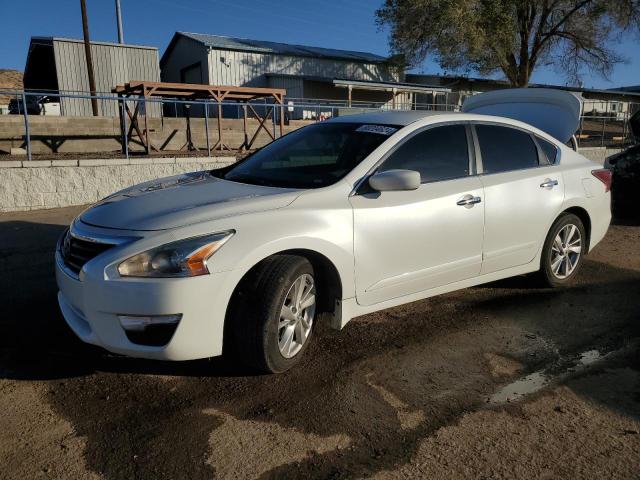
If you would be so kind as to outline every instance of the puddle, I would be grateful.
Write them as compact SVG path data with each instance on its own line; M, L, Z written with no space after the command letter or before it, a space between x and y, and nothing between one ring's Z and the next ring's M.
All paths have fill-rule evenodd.
M598 350L588 350L590 351L583 352L580 356L578 363L579 366L587 366L598 361L604 357Z
M519 400L522 397L540 390L549 384L551 380L551 377L545 374L544 371L537 371L504 387L489 398L489 404L502 404Z
M541 390L553 382L560 381L572 374L580 372L595 363L618 352L619 351L610 352L605 355L596 349L583 352L574 360L567 363L561 359L559 365L567 365L560 369L548 369L536 371L505 386L489 398L487 402L490 405L498 405L518 401L523 397Z

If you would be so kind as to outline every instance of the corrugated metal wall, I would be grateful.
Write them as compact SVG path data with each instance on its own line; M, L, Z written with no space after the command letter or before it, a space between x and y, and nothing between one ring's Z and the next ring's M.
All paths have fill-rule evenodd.
M180 37L173 47L170 54L166 57L162 67L161 76L163 82L180 83L184 82L180 71L188 67L198 64L202 67L202 82L208 85L208 64L207 49L200 43L186 37Z
M117 85L136 80L160 81L160 75L158 55L157 49L144 48L140 47L92 43L91 48L97 91L112 96L109 92ZM83 42L54 39L53 43L59 90L66 93L89 93L89 85ZM68 98L61 101L61 114L69 116L92 116L91 104L89 100ZM100 100L99 105L99 115L104 116L118 116L117 102ZM159 105L149 105L149 116L160 116L160 110Z
M277 88L286 89L286 97L291 98L304 98L304 83L302 78L281 77L277 76L269 76L266 86L272 88Z
M266 54L212 49L209 54L209 77L211 85L228 85L267 86L264 74L268 73L294 75L315 76L329 78L340 78L354 80L385 81L400 81L399 75L389 69L387 65L360 63L339 60Z

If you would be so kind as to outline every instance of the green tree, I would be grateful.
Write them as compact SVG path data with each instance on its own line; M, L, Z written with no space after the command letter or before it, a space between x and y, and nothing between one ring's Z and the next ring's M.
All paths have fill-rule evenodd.
M625 60L615 51L616 40L625 34L637 34L640 16L640 0L452 0L385 0L383 6L375 12L379 27L390 27L390 46L394 54L402 54L409 66L415 67L428 56L433 56L444 70L474 72L485 75L501 71L513 86L526 87L535 68L542 65L555 67L573 83L579 82L581 72L586 68L608 78L614 65Z

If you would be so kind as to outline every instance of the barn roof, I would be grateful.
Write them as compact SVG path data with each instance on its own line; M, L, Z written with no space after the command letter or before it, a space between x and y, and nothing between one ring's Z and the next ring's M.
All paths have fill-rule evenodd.
M206 34L183 32L176 32L164 55L163 60L171 50L178 37L185 37L209 47L218 49L295 56L332 59L371 63L384 63L388 61L386 57L371 53L355 51L332 49L275 42Z
M54 42L84 43L84 39L75 39L62 37L42 36L31 36L31 45L40 44L46 44ZM140 45L136 44L125 44L101 41L90 40L92 45L99 45L116 47L123 48L130 48L150 50L158 50L158 48L153 46Z

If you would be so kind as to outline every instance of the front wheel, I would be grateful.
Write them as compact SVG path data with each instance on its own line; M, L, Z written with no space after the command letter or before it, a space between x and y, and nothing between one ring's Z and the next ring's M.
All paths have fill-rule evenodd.
M275 255L264 261L242 281L234 296L229 317L230 326L236 355L247 365L269 373L278 373L288 370L297 363L308 346L313 329L316 316L316 286L313 268L309 261L303 257L292 255Z
M572 281L582 264L583 258L586 253L587 239L583 222L576 215L565 213L558 218L551 228L546 238L542 253L540 274L545 284L550 287L556 287L565 285Z

